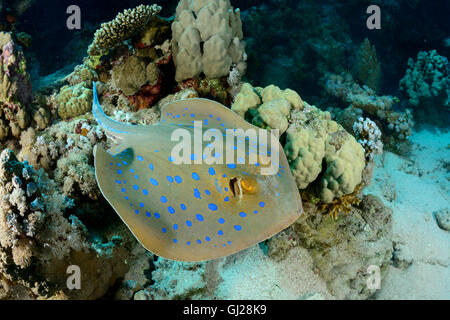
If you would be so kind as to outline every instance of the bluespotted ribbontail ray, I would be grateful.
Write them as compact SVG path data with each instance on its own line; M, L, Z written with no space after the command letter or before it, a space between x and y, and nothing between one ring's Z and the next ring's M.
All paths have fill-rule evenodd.
M225 136L225 129L260 129L250 124L228 108L216 102L205 99L187 99L171 103L162 107L160 123L152 126L123 124L110 119L102 110L97 97L96 87L94 82L93 116L114 142L108 152L98 145L94 149L96 179L102 193L137 239L148 250L165 258L183 261L198 261L209 260L233 254L269 238L292 224L302 212L301 199L282 148L277 140L279 167L278 173L271 175L262 175L260 170L268 165L241 163L235 158L235 164L206 164L204 160L210 143L203 142L204 154L196 154L193 146L191 159L200 164L174 164L171 154L176 142L171 141L171 134L178 128L186 129L194 135L193 121L201 121L204 128L218 130ZM264 155L258 150L258 159L267 160L269 152ZM221 153L214 150L213 158ZM251 149L246 138L246 148ZM224 143L224 149L231 147ZM222 150L223 156L227 150Z

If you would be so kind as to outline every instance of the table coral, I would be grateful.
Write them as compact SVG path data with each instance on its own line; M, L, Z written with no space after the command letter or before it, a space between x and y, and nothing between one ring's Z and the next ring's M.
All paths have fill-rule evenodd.
M172 25L172 46L176 68L176 74L175 78L178 82L198 76L203 72L208 80L229 75L233 64L243 74L246 68L242 26L239 10L234 10L228 0L222 1L203 1L197 0L191 1L181 0L177 6L175 20Z
M100 28L95 32L94 39L88 50L88 54L91 56L95 56L100 55L109 49L117 45L130 38L144 27L149 21L151 17L159 13L162 8L155 4L151 5L140 5L132 9L127 9L123 12L119 13L112 21L102 24Z

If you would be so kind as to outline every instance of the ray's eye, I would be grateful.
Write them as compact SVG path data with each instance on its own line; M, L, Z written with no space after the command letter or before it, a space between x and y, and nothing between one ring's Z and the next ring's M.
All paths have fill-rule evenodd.
M244 192L244 193L248 193L252 194L256 193L258 184L256 180L251 178L245 178L240 181L241 186Z
M231 179L230 179L229 183L230 189L233 194L234 197L242 197L243 194L255 194L258 190L258 184L256 180L255 179L246 177L246 178L235 177Z

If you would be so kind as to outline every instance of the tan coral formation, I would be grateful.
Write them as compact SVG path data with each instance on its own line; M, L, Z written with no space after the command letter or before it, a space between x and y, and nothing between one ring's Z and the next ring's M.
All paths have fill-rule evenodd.
M176 80L181 81L195 77L202 73L209 79L219 78L230 74L232 65L236 65L242 75L246 69L242 25L240 18L240 11L232 8L229 0L210 1L200 0L181 0L177 6L175 20L172 25L172 45L176 70Z
M283 90L273 85L263 88L254 88L248 83L243 85L241 91L236 97L232 109L255 125L265 128L279 129L280 134L286 132L286 143L284 147L293 175L299 189L305 189L321 175L318 191L322 201L328 203L337 197L352 193L362 180L362 172L365 166L364 151L361 145L340 125L331 119L330 112L324 112L304 102L296 92L289 89Z

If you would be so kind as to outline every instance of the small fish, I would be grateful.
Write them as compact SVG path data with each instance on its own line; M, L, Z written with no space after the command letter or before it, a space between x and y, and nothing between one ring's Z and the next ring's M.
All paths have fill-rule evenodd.
M114 143L108 151L97 145L94 149L96 179L102 193L141 244L150 252L168 259L183 261L203 261L230 255L265 240L291 225L302 213L301 199L283 150L276 138L279 171L272 175L262 175L260 171L268 166L268 155L258 151L258 159L265 163L239 163L241 159L235 159L234 163L206 164L208 158L224 156L231 146L226 143L223 149L208 155L206 151L211 144L207 141L202 143L204 152L196 154L194 146L190 155L192 163L175 164L171 155L176 142L171 140L172 133L177 129L182 128L195 135L193 121L200 121L205 129L213 129L225 135L226 129L260 129L250 124L228 108L216 102L205 99L190 99L173 102L162 107L160 123L152 126L124 124L111 119L101 110L94 82L93 116ZM246 138L245 144L248 151L252 148Z

